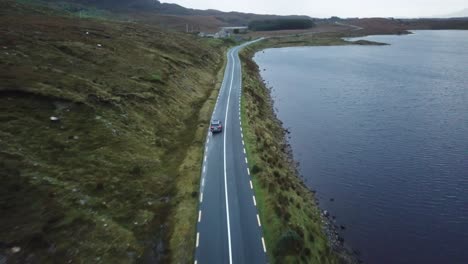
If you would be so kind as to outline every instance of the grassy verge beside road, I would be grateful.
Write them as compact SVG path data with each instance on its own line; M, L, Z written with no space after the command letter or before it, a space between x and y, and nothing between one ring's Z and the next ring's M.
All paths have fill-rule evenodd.
M331 243L324 229L324 220L316 203L313 193L307 188L299 177L289 146L285 138L287 131L283 129L281 122L277 118L273 109L273 104L269 91L262 81L258 67L252 59L255 52L269 47L365 44L348 42L342 39L340 33L272 38L247 46L240 54L242 63L243 77L242 114L242 123L254 186L257 199L259 212L262 220L265 239L271 262L276 263L351 263L355 260L344 251Z
M180 179L177 183L177 196L178 204L173 213L169 222L174 222L174 228L170 238L171 256L172 263L192 263L193 259L192 250L195 246L197 212L200 183L200 175L204 148L208 127L214 107L220 89L213 89L210 95L203 105L198 113L196 131L191 143L187 150L185 158L179 168ZM221 86L224 75L224 70L227 60L226 56L223 56L224 62L224 67L221 67L217 75L214 87L219 88Z
M314 201L313 195L303 184L296 174L293 161L288 154L288 146L284 139L284 131L273 112L272 103L268 91L260 80L256 64L250 58L254 49L248 48L241 53L243 68L242 121L246 143L257 200L257 204L262 221L265 239L271 262L276 263L337 263L338 258L332 252L322 228L320 212Z

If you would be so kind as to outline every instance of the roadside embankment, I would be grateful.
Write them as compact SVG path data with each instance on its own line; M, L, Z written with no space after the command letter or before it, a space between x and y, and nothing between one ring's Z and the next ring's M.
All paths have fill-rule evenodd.
M270 92L262 80L258 67L252 58L255 52L271 47L322 45L339 45L362 44L343 40L342 35L333 33L311 36L296 36L285 38L270 38L247 47L240 53L243 73L242 121L248 154L251 164L250 168L252 175L265 237L267 246L272 263L358 263L357 258L350 250L346 249L333 223L321 211L317 204L313 193L305 185L301 179L292 155L292 151L286 139L288 131L283 128L280 120L276 117Z

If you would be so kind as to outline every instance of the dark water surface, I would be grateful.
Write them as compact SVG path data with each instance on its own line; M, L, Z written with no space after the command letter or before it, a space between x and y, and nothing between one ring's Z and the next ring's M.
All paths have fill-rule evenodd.
M348 244L361 252L361 258L367 263L468 263L468 31L417 31L411 36L372 36L365 39L391 43L390 46L309 47L270 49L257 53L255 59L262 71L262 76L273 89L272 93L279 117L292 132L290 142L308 186L316 190L321 206L337 217L337 223L347 226L343 235Z

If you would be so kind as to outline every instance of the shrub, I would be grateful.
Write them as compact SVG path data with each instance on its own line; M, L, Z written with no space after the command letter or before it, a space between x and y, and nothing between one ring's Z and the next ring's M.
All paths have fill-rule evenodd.
M278 170L275 169L273 172L273 175L277 178L279 178L281 176Z
M277 256L282 257L290 255L295 255L300 253L301 252L304 245L304 241L294 230L290 229L289 229L284 232L281 235L275 247L274 254Z
M251 169L252 174L256 174L262 171L262 170L259 166L255 164L254 166L253 164L252 171Z
M132 168L131 173L134 176L142 176L143 172L143 169L138 165L136 165Z

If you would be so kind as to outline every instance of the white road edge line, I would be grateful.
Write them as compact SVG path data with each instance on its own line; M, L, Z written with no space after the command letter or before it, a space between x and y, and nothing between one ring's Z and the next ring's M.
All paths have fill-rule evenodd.
M256 205L256 201L255 196L252 196L254 204L255 207ZM200 211L200 213L201 213L201 212Z
M242 140L243 147L245 145L244 140Z
M199 232L197 232L196 245L197 248L199 245L199 234L200 236Z
M245 159L245 163L248 164L248 161L246 156Z
M196 261L195 259L194 264L197 264L197 260Z
M227 179L227 172L226 165L227 161L226 156L226 134L228 133L224 133L224 156L224 180L225 196L226 210L227 224L228 238L229 260L229 264L232 264L232 254L231 237L230 227L229 204L228 198ZM231 80L228 95L226 107L225 121L225 130L226 130L228 122L229 105L232 88L234 76L235 62L234 56L233 55L233 51L231 51L230 55L232 59L232 65Z
M201 192L200 197L200 203L204 202L203 201L203 192Z
M261 224L260 219L258 214L257 213L257 218L258 226L261 227Z
M206 165L204 165L203 168L203 173L207 172L206 171Z
M263 236L262 239L262 243L265 254L266 252L266 248Z
M202 212L203 211L199 210L198 222L202 221L201 220Z
M253 185L251 180L250 182L250 186L252 190L253 189Z
M246 154L246 151L244 147L243 150L244 154Z
M247 172L250 177L250 172L249 168L247 168Z

